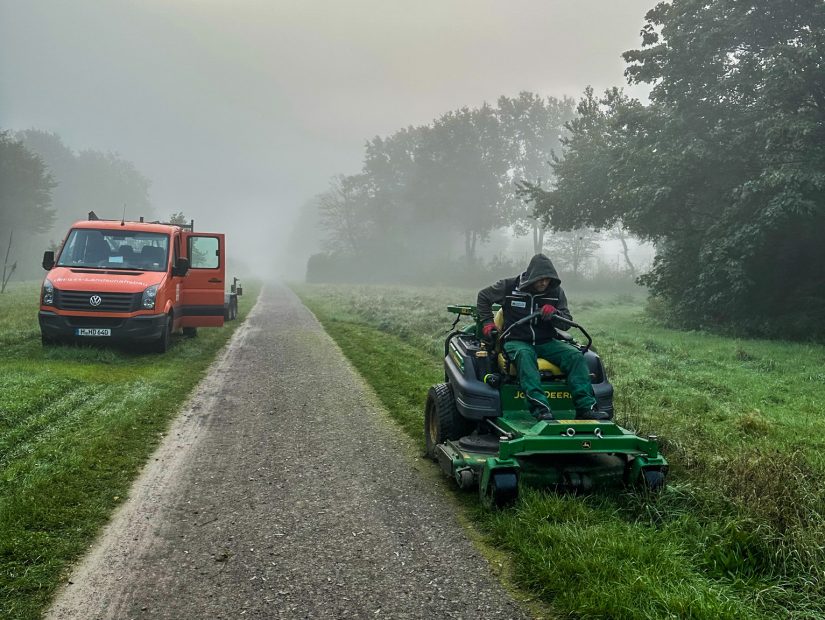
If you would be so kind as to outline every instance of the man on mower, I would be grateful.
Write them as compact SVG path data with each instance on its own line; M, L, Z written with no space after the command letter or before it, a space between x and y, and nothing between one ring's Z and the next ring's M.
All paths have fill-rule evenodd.
M538 356L558 366L567 377L578 419L607 420L609 415L599 409L593 391L587 364L581 351L571 344L560 339L555 328L553 317L557 315L572 320L558 274L550 259L541 253L532 257L526 271L517 277L503 279L478 292L477 309L484 337L493 340L497 334L491 306L496 302L502 305L505 330L522 318L540 310L541 316L510 330L503 347L510 360L516 364L519 382L528 400L530 411L539 420L554 421L549 402L542 387L537 361Z

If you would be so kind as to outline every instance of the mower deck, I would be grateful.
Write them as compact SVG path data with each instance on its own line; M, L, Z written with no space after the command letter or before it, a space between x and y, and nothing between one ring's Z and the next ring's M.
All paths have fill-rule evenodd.
M644 470L660 469L667 466L654 439L641 438L614 423L582 420L561 420L557 423L537 421L525 412L514 412L510 415L489 421L489 433L471 435L437 445L436 456L442 470L463 488L478 486L481 499L488 497L490 481L503 474L515 475L516 480L534 487L586 491L598 487L627 483L638 479Z

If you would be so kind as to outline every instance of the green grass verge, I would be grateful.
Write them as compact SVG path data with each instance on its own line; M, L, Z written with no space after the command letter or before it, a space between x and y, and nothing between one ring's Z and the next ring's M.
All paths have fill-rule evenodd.
M583 618L825 618L825 461L821 444L825 441L825 346L736 339L666 329L646 319L641 300L611 296L581 298L570 291L575 317L592 333L615 386L618 422L639 432L659 434L671 466L670 486L656 499L622 491L590 496L562 496L527 489L514 510L488 514L466 501L468 515L492 546L509 554L515 583L561 616ZM293 287L372 386L404 431L423 443L423 404L428 387L442 378L443 337L453 317L445 312L447 303L474 303L475 291L301 285Z
M67 346L42 348L37 320L39 283L13 284L0 298L0 617L7 619L37 619L72 562L85 551L97 532L125 497L134 478L163 435L168 424L255 301L259 287L249 285L239 303L239 319L222 329L200 329L196 338L174 337L172 348L165 354L135 354L116 349Z

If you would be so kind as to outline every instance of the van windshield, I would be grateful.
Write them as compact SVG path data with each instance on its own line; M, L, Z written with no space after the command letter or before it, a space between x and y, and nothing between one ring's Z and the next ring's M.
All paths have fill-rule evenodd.
M166 234L119 230L74 229L70 231L57 262L57 266L154 271L167 271L169 238Z

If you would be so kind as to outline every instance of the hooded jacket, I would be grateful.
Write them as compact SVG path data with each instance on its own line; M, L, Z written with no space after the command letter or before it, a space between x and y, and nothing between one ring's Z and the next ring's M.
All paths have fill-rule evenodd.
M500 303L504 311L504 330L515 322L549 304L555 306L559 315L572 320L567 304L566 296L560 285L561 281L551 260L543 254L536 254L531 260L526 271L517 276L500 280L491 286L479 291L476 305L479 319L483 325L493 320L492 304ZM508 336L508 340L520 340L536 345L558 338L553 321L544 321L539 317L512 330ZM542 293L532 292L531 285L543 278L548 278L552 281Z

